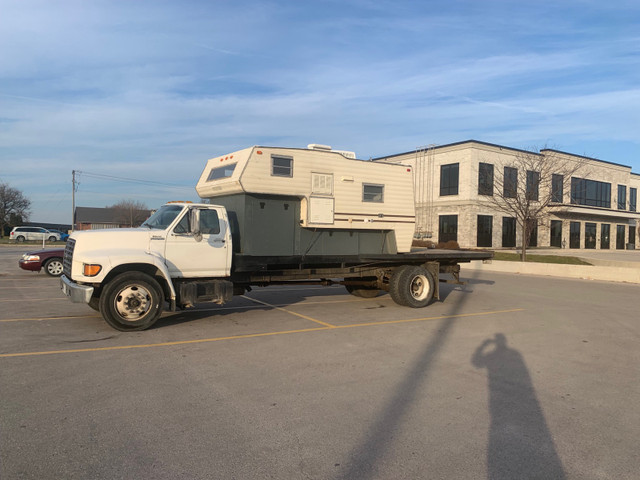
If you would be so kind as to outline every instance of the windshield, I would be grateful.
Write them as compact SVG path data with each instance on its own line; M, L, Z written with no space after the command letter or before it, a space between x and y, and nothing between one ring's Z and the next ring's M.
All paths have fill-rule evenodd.
M158 210L148 219L141 225L155 229L166 229L174 220L182 210L184 206L172 205L165 205Z

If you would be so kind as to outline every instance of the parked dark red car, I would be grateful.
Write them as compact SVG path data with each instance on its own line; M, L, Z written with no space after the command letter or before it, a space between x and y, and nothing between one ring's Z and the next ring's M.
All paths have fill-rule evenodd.
M48 275L55 276L60 276L63 271L63 263L64 249L52 249L48 250L43 250L25 253L19 261L20 268L27 270L40 272L39 271L43 268Z

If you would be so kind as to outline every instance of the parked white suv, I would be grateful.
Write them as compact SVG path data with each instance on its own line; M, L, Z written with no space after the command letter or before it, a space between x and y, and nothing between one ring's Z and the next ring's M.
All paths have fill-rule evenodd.
M59 233L52 232L42 227L35 227L22 226L16 227L10 232L10 240L14 240L18 242L23 242L26 240L31 240L42 241L43 239L52 242L59 241L61 237Z

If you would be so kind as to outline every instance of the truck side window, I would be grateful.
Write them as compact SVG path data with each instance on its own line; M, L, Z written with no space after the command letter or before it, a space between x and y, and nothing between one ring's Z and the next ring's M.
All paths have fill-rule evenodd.
M362 202L367 202L384 203L384 185L368 184L363 184L363 193Z
M188 209L180 221L176 226L174 229L174 233L179 234L184 234L189 233L190 229L190 217Z
M220 233L220 227L218 215L216 210L204 209L200 211L200 229L202 234L216 234Z
M293 158L289 157L280 156L272 155L272 163L271 176L293 177L292 169L293 171Z

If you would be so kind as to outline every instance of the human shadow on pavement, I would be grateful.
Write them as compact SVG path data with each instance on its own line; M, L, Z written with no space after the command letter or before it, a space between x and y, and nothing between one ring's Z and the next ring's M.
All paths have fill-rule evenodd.
M566 478L562 463L555 448L552 436L537 398L528 369L522 356L517 350L508 347L505 335L499 332L492 338L486 339L476 350L470 362L477 368L487 368L489 391L490 428L487 457L488 469L488 479L493 480L510 479L551 479L558 480Z

